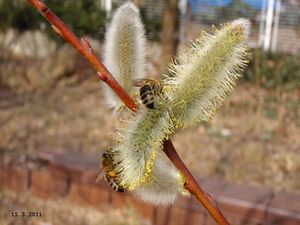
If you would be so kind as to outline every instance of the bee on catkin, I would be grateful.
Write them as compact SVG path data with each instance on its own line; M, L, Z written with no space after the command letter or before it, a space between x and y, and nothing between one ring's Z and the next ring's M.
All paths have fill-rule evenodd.
M114 163L113 156L113 152L112 152L107 151L103 153L102 158L102 167L99 172L95 182L99 182L104 176L105 181L116 191L119 192L124 192L124 187L118 182L120 182L120 178L118 176L119 172L116 171L116 164Z
M147 108L151 109L155 109L158 102L157 98L163 99L162 98L163 92L163 83L158 80L154 79L135 79L133 82L133 86L138 87L140 87L140 97L142 102Z

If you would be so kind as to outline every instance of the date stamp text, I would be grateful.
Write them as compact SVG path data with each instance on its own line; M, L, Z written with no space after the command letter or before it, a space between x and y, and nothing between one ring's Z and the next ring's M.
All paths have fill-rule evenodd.
M12 211L11 214L12 217L41 217L43 216L42 212L36 211Z

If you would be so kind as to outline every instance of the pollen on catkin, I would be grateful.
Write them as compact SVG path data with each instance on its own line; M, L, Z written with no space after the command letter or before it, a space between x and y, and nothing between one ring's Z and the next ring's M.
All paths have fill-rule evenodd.
M131 114L117 129L118 138L112 147L114 170L118 177L119 184L127 190L132 191L143 200L156 204L171 204L179 193L186 193L184 187L184 179L176 168L162 160L161 155L163 141L176 132L177 128L184 128L205 120L209 120L224 101L234 86L243 69L247 63L247 48L245 42L248 34L249 24L244 18L224 25L219 30L213 27L213 35L202 32L200 37L174 61L170 68L171 73L164 81L164 98L155 109L151 110L139 105L138 110L135 114ZM129 93L133 93L131 87Z
M113 75L119 83L130 96L133 97L134 91L132 87L132 80L135 79L145 77L145 45L146 45L144 28L140 18L138 9L132 2L127 2L117 9L114 15L110 26L105 36L104 51L104 64ZM124 104L115 93L110 88L105 85L104 87L107 104L116 110Z
M175 167L171 163L168 159L161 154L159 154L155 160L153 169L153 173L151 182L148 182L136 187L133 193L141 199L152 204L157 205L161 204L164 205L172 204L175 200L179 193L185 194L187 193L184 187L184 179Z
M121 179L121 185L125 187L129 190L134 190L136 186L149 182L151 182L153 175L153 169L155 160L159 151L161 151L163 139L167 136L165 135L173 132L173 128L170 124L169 111L160 109L154 110L141 109L132 119L126 122L127 127L122 127L119 131L120 136L117 143L112 147L116 154L115 161L120 163L115 167Z
M170 67L171 75L165 79L166 83L173 87L166 90L165 94L172 102L170 106L173 115L177 122L178 126L187 127L193 125L198 122L210 120L217 110L226 99L228 95L236 84L236 80L241 76L242 69L247 65L247 50L246 41L250 24L248 20L244 19L240 19L224 25L219 31L213 26L213 34L202 32L200 38L193 42L190 47L181 54Z

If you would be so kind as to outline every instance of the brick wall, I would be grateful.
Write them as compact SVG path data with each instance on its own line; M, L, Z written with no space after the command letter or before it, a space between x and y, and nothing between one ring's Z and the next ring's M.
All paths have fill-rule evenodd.
M166 207L155 207L145 203L127 193L115 193L105 182L94 183L99 167L99 157L75 154L67 154L60 151L46 150L40 152L33 162L25 163L26 166L17 166L21 164L16 162L10 157L3 157L0 166L0 189L6 188L18 192L29 190L36 196L43 198L65 197L79 204L88 204L100 208L105 208L109 204L116 208L125 206L131 204L139 211L144 218L150 220L155 225L205 225L216 224L213 219L209 216L199 203L192 198L184 197L179 198L173 205ZM225 182L208 178L198 179L201 186L215 198L219 207L232 225L280 225L300 225L300 196L292 194L274 193L271 190L263 188L229 184Z

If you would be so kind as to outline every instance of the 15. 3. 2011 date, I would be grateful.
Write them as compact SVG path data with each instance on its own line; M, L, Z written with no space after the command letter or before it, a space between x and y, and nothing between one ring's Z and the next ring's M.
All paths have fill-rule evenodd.
M42 217L42 212L36 211L27 211L29 212L23 211L13 211L12 213L11 211L11 216L14 217Z

